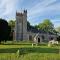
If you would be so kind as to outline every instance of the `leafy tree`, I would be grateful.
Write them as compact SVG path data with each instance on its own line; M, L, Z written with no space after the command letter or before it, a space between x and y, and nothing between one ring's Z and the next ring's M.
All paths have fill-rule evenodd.
M11 19L8 23L9 26L11 26L11 31L14 29L16 21L12 20Z
M6 41L7 40L9 35L8 24L6 20L4 19L0 19L0 42L5 40Z
M47 32L49 31L53 31L54 27L54 26L50 20L49 19L45 19L44 21L36 26L34 27L36 27Z
M27 21L27 29L29 30L31 27L30 23L31 22Z
M9 25L9 29L11 29L10 35L9 36L9 40L13 40L13 29L14 31L16 21L14 20L9 20L8 25Z
M27 26L30 26L30 22L28 20L27 22Z
M50 20L49 19L45 19L43 22L43 23L45 27L46 31L53 31L54 27L54 26Z

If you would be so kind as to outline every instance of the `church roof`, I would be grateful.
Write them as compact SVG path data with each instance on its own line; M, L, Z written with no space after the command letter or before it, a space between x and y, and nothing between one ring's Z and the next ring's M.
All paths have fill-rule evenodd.
M28 31L35 33L47 33L45 31L36 29L35 27L31 26L27 28L27 32Z
M47 32L46 31L39 29L39 30L32 26L31 26L27 28L27 31L35 33L42 33L46 34ZM50 35L56 35L56 34L52 32L48 32Z

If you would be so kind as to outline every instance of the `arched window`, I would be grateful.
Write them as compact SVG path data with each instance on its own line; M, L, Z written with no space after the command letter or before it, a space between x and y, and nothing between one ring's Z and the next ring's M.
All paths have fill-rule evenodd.
M30 40L32 40L32 36L30 34L29 39Z
M42 38L44 41L44 36L42 34Z

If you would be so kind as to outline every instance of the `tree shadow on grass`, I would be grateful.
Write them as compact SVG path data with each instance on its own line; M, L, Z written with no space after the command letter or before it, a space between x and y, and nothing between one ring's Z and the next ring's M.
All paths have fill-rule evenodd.
M0 49L0 53L16 53L19 49L19 54L22 55L22 54L35 53L59 53L59 49L53 48L47 48L35 47L24 47L22 48L10 48Z
M5 49L0 49L0 53L16 53L19 48L3 48Z
M59 49L53 48L38 48L40 47L36 48L35 47L31 48L21 48L20 51L20 55L24 54L33 53L59 53Z

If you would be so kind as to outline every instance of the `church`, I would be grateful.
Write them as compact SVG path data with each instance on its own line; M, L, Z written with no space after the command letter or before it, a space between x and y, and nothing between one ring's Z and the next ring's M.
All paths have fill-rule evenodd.
M16 22L13 36L13 39L19 41L27 40L39 43L42 42L47 42L52 39L55 39L55 41L57 37L56 34L50 33L48 33L44 31L37 29L29 27L31 28L27 28L27 10L22 11L24 12L16 12Z

